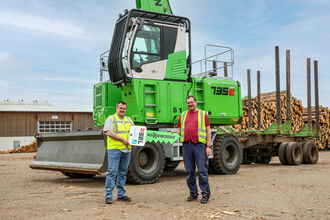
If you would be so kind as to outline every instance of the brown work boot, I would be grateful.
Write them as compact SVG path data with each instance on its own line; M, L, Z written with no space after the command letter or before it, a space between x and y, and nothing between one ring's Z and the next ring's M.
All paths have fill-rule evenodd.
M112 199L110 198L106 198L105 203L106 204L112 204Z
M190 195L187 199L187 201L191 202L192 201L197 200L198 196L197 194L190 194Z
M131 198L130 198L126 196L118 198L117 197L117 201L131 202L132 201Z

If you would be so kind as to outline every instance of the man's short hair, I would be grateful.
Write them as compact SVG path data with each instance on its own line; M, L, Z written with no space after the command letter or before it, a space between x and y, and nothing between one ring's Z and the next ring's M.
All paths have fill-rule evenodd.
M191 95L187 97L186 101L191 98L193 98L196 103L196 98L193 96Z
M126 105L127 107L127 103L122 101L121 101L116 104L116 108L118 108L119 104Z

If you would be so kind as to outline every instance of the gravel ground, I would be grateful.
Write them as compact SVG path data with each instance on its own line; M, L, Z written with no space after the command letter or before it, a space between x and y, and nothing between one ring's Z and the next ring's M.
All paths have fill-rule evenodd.
M71 179L66 177L59 172L33 170L28 167L33 161L34 153L10 154L0 154L0 219L150 219L269 219L330 219L330 152L321 152L318 164L314 165L282 166L277 158L273 158L272 162L268 165L255 164L251 165L242 165L237 175L210 175L211 196L209 204L202 204L198 201L186 202L186 198L189 193L186 184L183 163L174 171L166 173L155 184L147 185L134 185L128 184L126 187L128 195L134 200L130 203L115 202L111 205L104 204L104 188L105 174L91 179Z

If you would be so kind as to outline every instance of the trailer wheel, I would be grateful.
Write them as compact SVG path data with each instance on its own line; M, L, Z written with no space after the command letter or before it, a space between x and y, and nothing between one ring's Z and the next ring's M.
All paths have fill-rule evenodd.
M301 145L296 142L289 142L288 146L287 144L286 154L286 158L288 162L289 165L297 165L301 164L303 158L303 154L302 150Z
M244 149L243 152L243 157L242 164L252 164L254 162L255 158L255 157L247 155L249 154L249 151L246 149Z
M281 142L278 152L278 154L281 164L286 165L288 164L286 157L286 147L287 149L288 142L283 142L282 144Z
M141 147L132 147L131 157L127 175L127 181L131 183L140 184L150 184L156 182L157 180L162 174L164 170L165 162L165 156L163 148L160 144L148 142L146 142L145 146Z
M96 175L94 174L87 174L77 173L65 172L61 171L62 174L66 176L74 179L85 178L92 178Z
M256 163L265 164L269 164L270 162L272 157L268 155L260 155L256 157Z
M168 158L166 158L166 161L164 170L167 171L171 171L175 170L178 166L180 162L181 161L172 161Z
M319 154L316 144L313 142L305 142L303 146L303 159L304 163L309 164L316 164L318 160Z
M213 145L213 148L214 158L210 160L210 166L212 166L212 170L217 174L235 174L239 170L241 162L242 162L242 150L240 144L238 140L234 135L229 134L225 134L223 135L216 135Z

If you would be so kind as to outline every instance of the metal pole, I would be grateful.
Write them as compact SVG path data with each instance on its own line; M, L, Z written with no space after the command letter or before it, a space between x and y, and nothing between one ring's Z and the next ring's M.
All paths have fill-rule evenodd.
M226 77L227 79L228 75L227 62L224 62L224 77Z
M290 85L290 50L286 50L286 85L287 101L286 105L287 115L286 119L287 121L291 120L291 102Z
M311 59L309 58L307 58L307 101L308 117L308 124L311 124L312 121L311 116Z
M257 114L258 126L258 130L262 129L261 128L261 102L260 97L261 99L260 90L260 71L257 71L257 99L258 101L257 106L258 104L257 109L258 116Z
M213 73L217 74L217 61L215 60L212 61L213 65Z
M275 62L276 80L276 99L277 115L276 117L278 126L280 126L281 122L281 108L280 91L280 71L279 54L279 48L277 45L275 48Z
M319 113L319 99L318 82L318 62L316 59L314 62L314 75L315 91L315 105L316 117L316 121L317 135L319 134L320 130Z
M252 121L252 111L251 96L251 82L250 73L250 69L248 69L247 72L248 89L248 104L249 120L249 127L252 127L253 126Z

